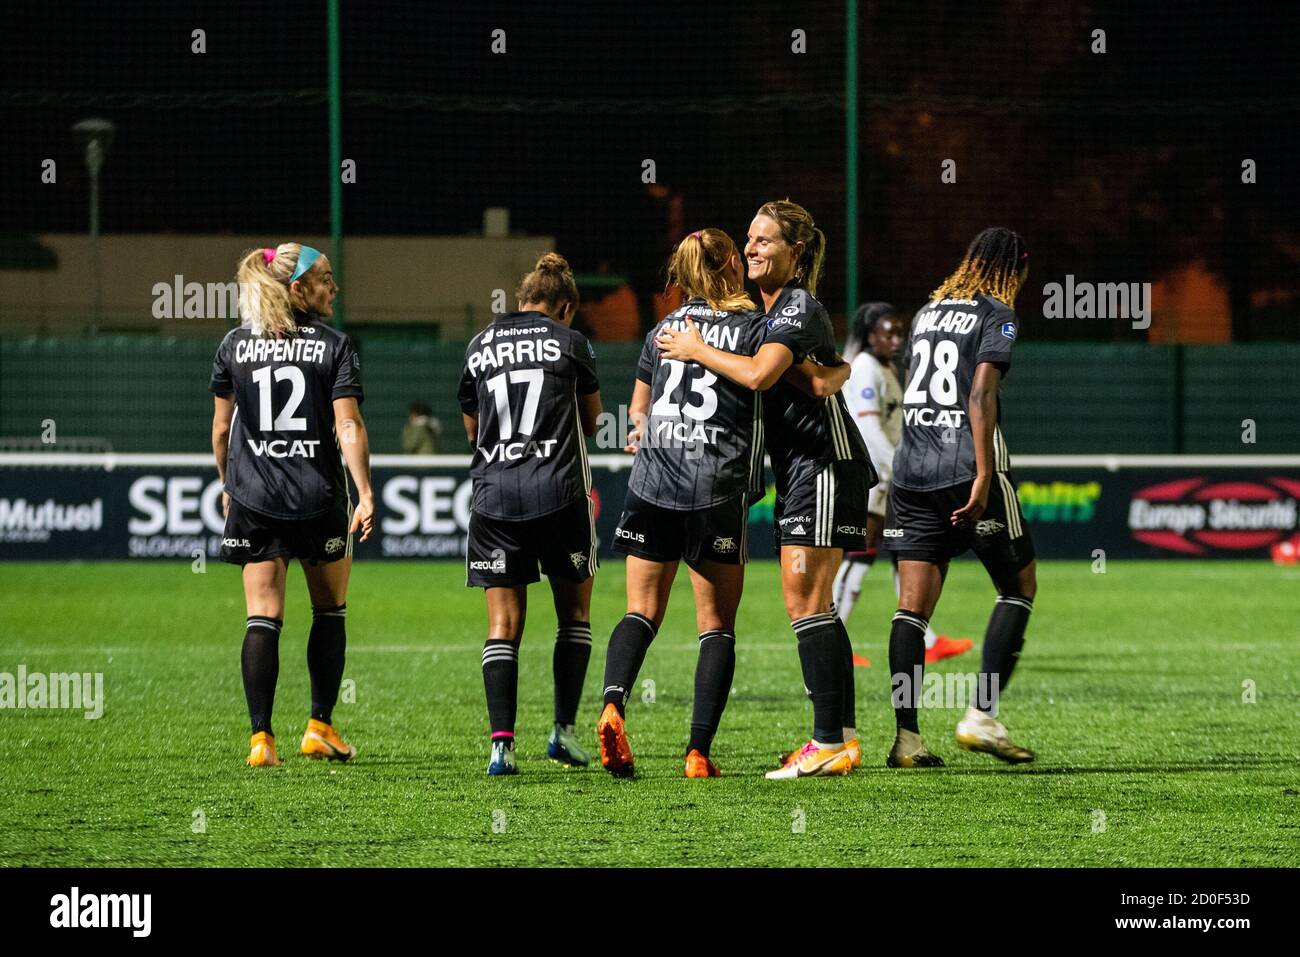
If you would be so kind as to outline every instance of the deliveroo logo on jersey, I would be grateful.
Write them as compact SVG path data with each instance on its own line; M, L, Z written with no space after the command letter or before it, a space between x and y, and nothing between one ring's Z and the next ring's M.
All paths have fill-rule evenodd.
M1014 341L1016 337L1016 328L1014 322L1007 322L1002 325L1001 332L1004 337Z

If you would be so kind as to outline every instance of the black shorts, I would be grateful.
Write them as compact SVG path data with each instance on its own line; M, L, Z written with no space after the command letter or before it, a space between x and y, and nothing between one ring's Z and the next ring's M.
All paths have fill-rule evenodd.
M513 587L531 584L540 581L539 569L549 577L581 583L592 577L598 565L594 509L591 497L586 496L559 510L539 518L522 520L504 520L471 513L466 554L467 587Z
M832 462L808 480L777 496L774 513L774 532L777 547L792 545L837 548L860 552L865 548L869 493L872 484L870 468L853 460Z
M979 520L963 528L951 525L951 514L969 501L971 482L936 490L916 491L893 485L883 533L882 545L901 561L913 560L942 564L972 548L995 582L1002 582L1016 574L1035 559L1034 546L1024 519L1014 484L1007 473L996 473L990 488L987 508Z
M299 520L274 518L247 508L232 498L229 503L222 540L221 557L223 561L241 565L271 560L281 556L291 559L295 558L315 564L332 562L352 555L352 543L350 528L352 508L350 501L342 502L330 510L317 516Z
M746 560L748 505L744 495L708 508L693 510L676 510L656 505L639 498L629 490L613 543L614 551L657 562L673 562L684 559L692 567L703 560L727 564L743 564Z

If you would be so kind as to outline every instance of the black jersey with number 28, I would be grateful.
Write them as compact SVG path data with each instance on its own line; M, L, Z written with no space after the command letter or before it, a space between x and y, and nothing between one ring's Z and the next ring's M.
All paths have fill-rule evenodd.
M688 301L650 329L638 362L636 377L651 386L652 397L628 486L638 498L664 508L679 510L705 509L761 488L763 446L761 394L741 386L693 362L661 358L654 341L663 328L684 329L688 317L695 325L704 342L726 352L752 357L761 343L764 330L763 317L754 311L715 311L701 298Z
M348 397L363 400L359 360L350 339L318 318L299 314L297 333L278 338L256 334L244 325L229 332L216 351L209 388L215 395L234 395L235 407L226 466L225 489L233 499L255 512L281 519L312 518L348 501L347 477L336 437L333 400Z
M590 492L591 478L575 395L595 393L599 388L592 349L586 337L538 312L516 312L499 317L468 343L458 396L463 412L478 416L477 440L471 467L473 483L472 511L495 519L523 520L541 517L564 508Z
M930 302L915 315L904 360L903 429L895 455L893 480L896 485L922 491L949 487L972 480L977 475L968 403L976 367L985 362L997 364L1005 377L1019 326L1014 311L1007 305L982 293L973 299L947 299ZM1009 469L1009 458L999 425L995 426L993 468L1002 473Z

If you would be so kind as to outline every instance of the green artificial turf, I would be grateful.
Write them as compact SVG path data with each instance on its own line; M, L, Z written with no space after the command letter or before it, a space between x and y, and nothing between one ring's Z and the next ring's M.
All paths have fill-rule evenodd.
M600 769L562 770L543 757L551 720L553 617L544 584L536 586L521 659L517 778L487 779L487 730L480 667L484 622L482 594L464 588L457 563L358 563L348 601L348 679L355 683L355 701L338 706L334 722L361 753L348 766L311 762L294 754L308 713L305 640L311 616L301 575L291 577L275 724L284 767L250 770L239 662L244 610L237 568L214 563L196 575L188 563L14 564L0 566L0 672L103 672L105 712L97 721L68 710L0 710L0 865L362 866L511 865L1294 866L1300 859L1300 666L1299 571L1255 563L1111 562L1103 575L1083 562L1041 562L1039 593L1020 667L1003 697L1002 715L1018 741L1038 751L1036 763L1014 768L958 749L951 738L959 710L922 711L922 732L948 768L892 771L882 765L893 734L884 657L894 597L884 568L872 572L850 626L856 649L874 662L856 673L864 767L848 778L766 782L776 754L807 738L811 717L773 563L753 563L740 613L734 690L712 753L726 776L701 782L681 778L696 653L693 605L684 573L640 677L654 683L653 704L634 696L627 713L639 778L615 781ZM940 671L974 671L992 593L977 563L956 563L933 623L942 632L976 638L976 650L938 665ZM579 722L593 751L606 637L623 610L622 566L614 561L598 574L593 614L596 641Z

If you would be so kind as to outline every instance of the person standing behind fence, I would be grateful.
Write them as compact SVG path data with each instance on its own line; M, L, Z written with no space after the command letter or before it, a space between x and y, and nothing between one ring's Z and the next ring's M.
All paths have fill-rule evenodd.
M515 747L519 643L524 628L528 585L539 581L539 565L548 578L558 618L552 668L555 687L554 724L547 748L549 759L568 766L586 766L591 756L579 746L574 724L591 651L590 598L598 559L591 475L583 436L595 434L601 403L593 351L586 337L570 328L580 301L572 271L562 256L547 252L517 287L518 311L497 318L469 342L458 393L466 434L473 448L471 513L467 545L467 586L484 588L489 627L481 661L492 740L488 775L516 774Z
M311 712L299 752L308 757L346 761L357 753L331 726L345 664L345 614L353 535L360 528L363 542L373 531L374 515L367 432L358 407L363 398L358 359L349 337L327 325L337 290L328 258L309 246L289 243L245 253L238 266L241 325L226 335L215 355L210 384L215 403L211 442L223 488L224 527L221 558L241 566L248 614L241 658L244 688L252 726L249 766L279 766L271 720L279 666L279 639L283 622L288 563L297 558L303 567L314 613L306 650L311 683ZM348 472L358 488L355 509L348 488Z
M441 435L441 423L432 414L432 409L425 403L417 401L411 404L408 414L408 418L402 429L400 440L402 454L415 455L432 455L438 452L438 441Z

